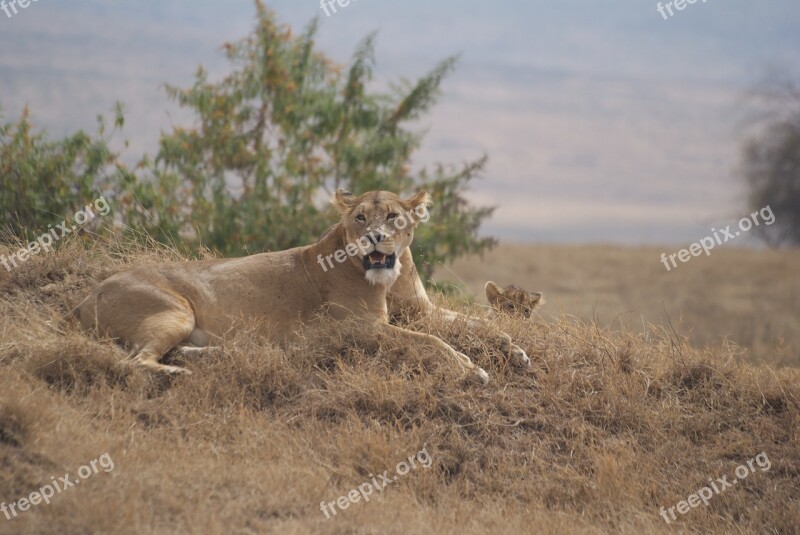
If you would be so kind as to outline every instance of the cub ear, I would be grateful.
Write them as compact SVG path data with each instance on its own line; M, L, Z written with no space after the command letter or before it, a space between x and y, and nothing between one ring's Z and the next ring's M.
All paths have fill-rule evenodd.
M401 204L406 211L413 210L419 206L429 206L431 203L428 193L424 191L421 191L413 196L401 201Z
M490 303L494 303L497 299L503 295L503 290L492 281L488 281L485 286L485 291L487 299Z
M345 213L357 204L357 197L350 192L343 189L338 189L330 202L340 213Z

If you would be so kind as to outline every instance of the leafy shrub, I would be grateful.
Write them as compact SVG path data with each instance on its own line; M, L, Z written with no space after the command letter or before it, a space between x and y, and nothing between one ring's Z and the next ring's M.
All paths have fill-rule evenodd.
M112 179L116 171L116 155L111 152L105 138L105 127L102 117L98 118L99 128L95 137L80 130L60 141L48 141L44 131L35 132L27 107L17 122L0 124L0 213L2 217L0 224L7 236L29 237L46 223L70 215L101 195L102 184ZM123 124L121 106L116 109L115 127L120 128Z
M196 114L196 123L162 134L155 158L144 157L132 171L121 165L108 147L102 126L96 139L81 132L59 142L45 141L43 134L31 135L26 114L19 124L2 127L2 209L10 213L14 233L35 224L41 210L63 213L104 189L126 234L137 240L155 239L191 253L206 247L230 256L269 250L279 250L314 242L337 218L326 202L339 187L358 193L378 188L407 195L425 188L433 198L432 220L420 227L413 252L424 278L429 278L435 264L491 247L495 240L477 236L479 226L492 209L471 207L462 194L467 186L485 168L485 156L460 168L443 165L413 173L409 161L424 137L408 126L421 118L439 98L441 81L455 68L455 58L447 58L415 83L400 81L388 93L368 92L374 69L374 35L367 36L358 47L347 70L315 49L316 19L298 36L277 22L273 13L257 0L257 23L254 31L240 41L223 45L233 71L214 83L201 66L191 87L166 86L170 97ZM115 126L125 123L118 107Z

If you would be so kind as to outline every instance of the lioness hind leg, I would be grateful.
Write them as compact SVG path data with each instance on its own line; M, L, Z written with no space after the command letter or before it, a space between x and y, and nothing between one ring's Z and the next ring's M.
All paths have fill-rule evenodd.
M182 374L191 375L191 371L182 367L162 364L157 361L161 358L156 351L148 350L141 350L133 356L134 363L147 369L158 372L175 375Z
M188 372L180 367L163 365L158 362L165 353L183 341L191 338L193 342L202 340L204 333L196 328L194 312L187 299L170 288L167 280L147 281L143 279L143 271L121 272L108 278L76 307L76 314L85 330L93 330L127 344L132 350L133 362L151 370L173 374Z
M163 355L188 337L193 330L195 321L191 310L174 309L150 316L143 320L137 330L137 338L147 340L142 344L136 344L133 356L134 363L154 371L172 374L190 374L190 370L180 367L161 364L159 361Z

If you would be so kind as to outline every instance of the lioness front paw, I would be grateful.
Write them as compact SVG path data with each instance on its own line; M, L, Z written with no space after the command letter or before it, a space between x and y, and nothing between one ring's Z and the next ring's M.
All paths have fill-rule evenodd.
M162 365L160 371L167 374L176 376L181 375L192 375L191 371L183 367L166 365Z
M476 367L473 371L473 377L477 382L483 386L487 385L489 382L489 376L487 372L480 367Z
M524 350L517 346L512 344L509 350L508 355L514 365L527 368L530 367L531 363L530 359L527 355Z

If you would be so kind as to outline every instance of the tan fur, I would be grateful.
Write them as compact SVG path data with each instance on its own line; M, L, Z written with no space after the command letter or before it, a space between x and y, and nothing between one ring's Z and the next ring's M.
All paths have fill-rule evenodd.
M410 345L419 346L443 353L484 383L489 376L467 357L436 337L388 324L389 313L401 307L415 314L430 314L438 310L451 320L459 316L455 312L437 309L430 303L417 272L409 249L418 220L399 231L387 217L427 207L429 197L423 192L402 201L395 193L375 191L356 196L339 191L331 202L343 216L317 243L284 251L265 253L239 258L175 263L133 268L113 275L102 282L78 306L75 312L84 328L96 330L130 345L135 362L148 368L171 373L186 372L183 368L161 365L158 360L168 351L180 345L205 346L236 327L241 320L260 319L261 334L280 343L291 340L303 326L316 321L323 312L334 319L356 318L370 326L375 334L383 333L403 339ZM368 248L331 267L322 260L374 231L384 231ZM364 257L375 251L396 257L395 269L364 269ZM501 344L506 353L527 364L524 351L512 345L507 335L501 335Z
M492 307L499 312L520 315L526 318L530 317L533 311L545 303L543 294L539 292L528 292L514 285L510 285L503 289L493 282L489 280L485 286L485 290L487 299Z

